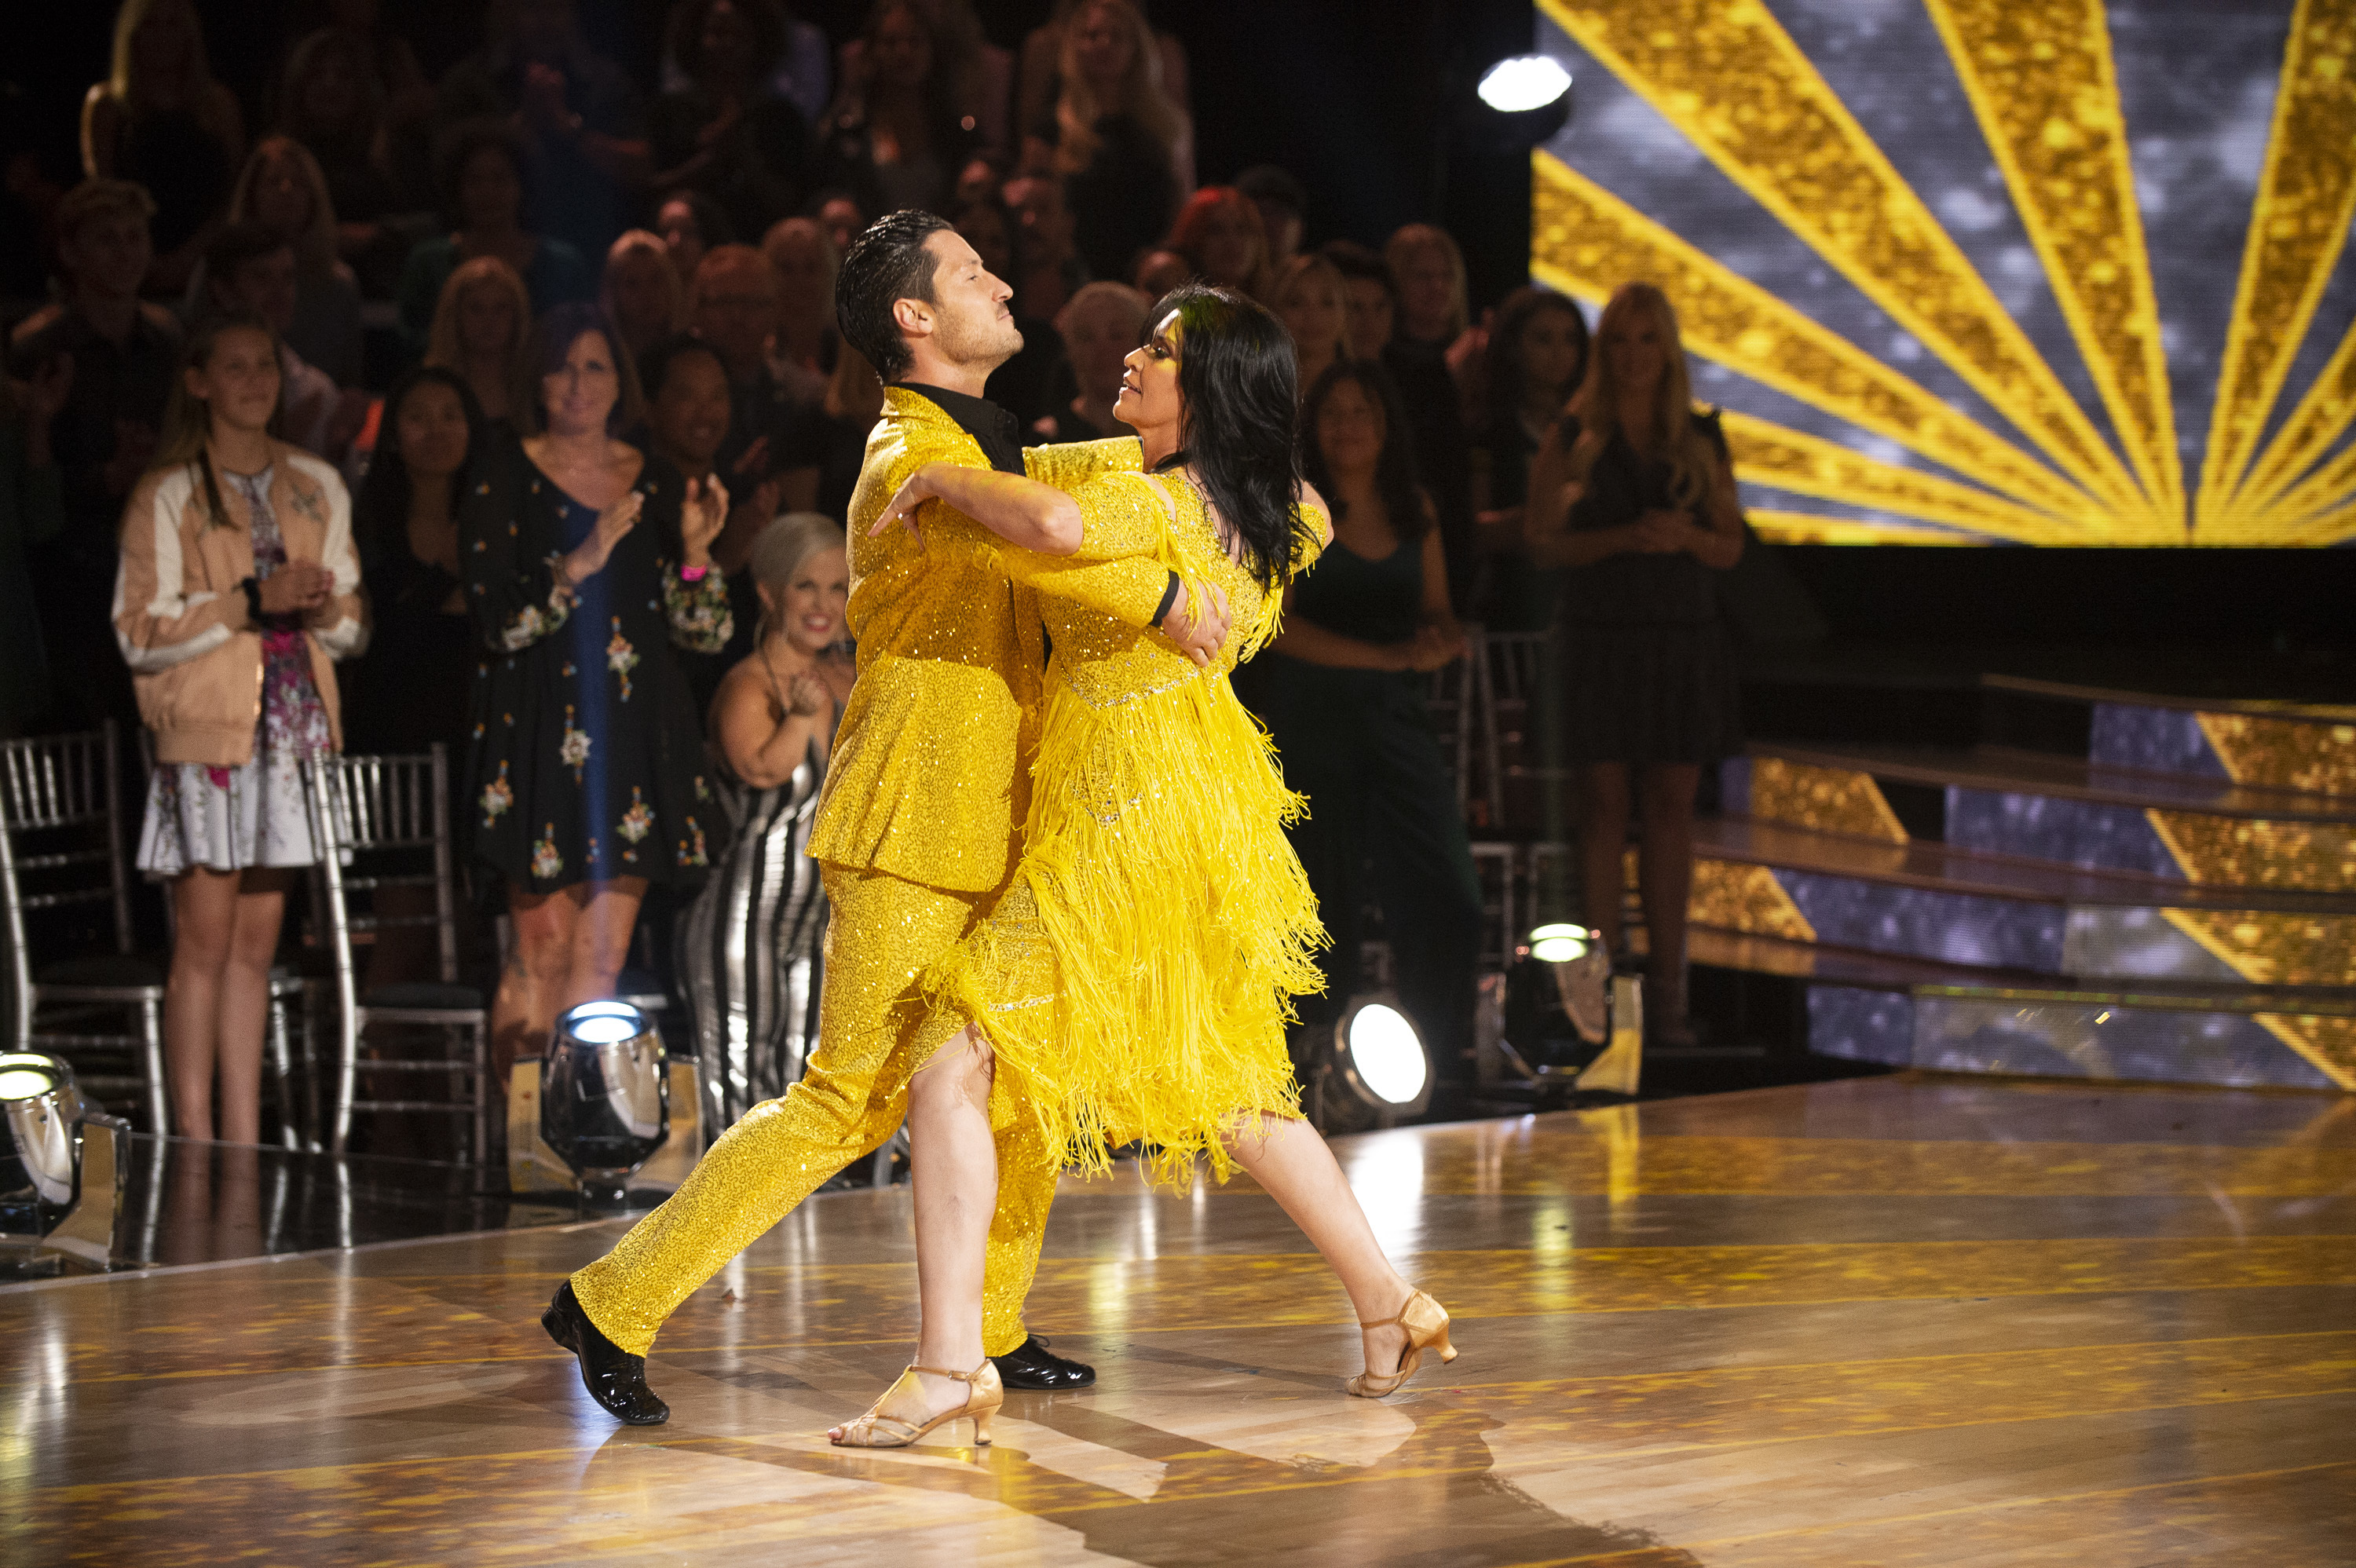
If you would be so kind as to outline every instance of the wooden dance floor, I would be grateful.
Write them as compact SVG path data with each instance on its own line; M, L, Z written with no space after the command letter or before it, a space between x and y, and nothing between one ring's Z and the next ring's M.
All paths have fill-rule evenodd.
M1379 1404L1341 1392L1358 1345L1344 1297L1271 1201L1245 1183L1156 1197L1127 1179L1066 1186L1031 1307L1033 1328L1099 1367L1099 1386L1080 1395L1011 1394L995 1447L842 1453L822 1428L860 1411L907 1357L915 1283L905 1189L816 1199L686 1305L659 1345L651 1379L676 1412L665 1428L616 1429L534 1321L556 1281L617 1233L602 1222L0 1290L6 1375L0 1558L9 1563L1519 1564L2330 1564L2356 1557L2356 1098L1900 1077L1395 1132L1343 1141L1339 1151L1387 1244L1455 1314L1462 1359Z

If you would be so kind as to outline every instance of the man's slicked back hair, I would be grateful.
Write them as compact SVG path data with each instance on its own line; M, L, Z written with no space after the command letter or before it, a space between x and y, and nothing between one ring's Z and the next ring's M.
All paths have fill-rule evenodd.
M854 239L844 255L836 283L837 324L844 340L862 354L887 385L904 377L914 360L893 314L895 302L905 298L933 304L936 259L924 246L932 234L953 228L945 219L918 209L904 209L883 216Z

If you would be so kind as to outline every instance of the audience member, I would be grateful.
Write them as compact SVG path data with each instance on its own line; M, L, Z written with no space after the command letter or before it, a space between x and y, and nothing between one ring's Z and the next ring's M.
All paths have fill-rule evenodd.
M1194 278L1195 271L1192 261L1180 251L1166 248L1155 248L1139 253L1128 274L1132 284L1150 298L1157 300Z
M1328 977L1323 997L1301 999L1304 1023L1329 1029L1360 985L1362 869L1370 861L1400 1002L1430 1046L1440 1081L1468 1081L1481 901L1463 817L1429 715L1428 674L1463 656L1464 641L1451 611L1432 503L1417 486L1396 392L1379 368L1366 361L1339 361L1312 386L1302 409L1303 473L1332 505L1334 539L1316 568L1289 589L1281 631L1239 687L1272 731L1288 784L1308 797L1307 819L1290 831L1333 941L1321 958Z
M1066 27L1083 0L1055 0L1050 18L1026 35L1021 50L1014 124L1025 130L1053 116L1061 89L1061 66L1066 42ZM1168 31L1156 30L1153 36L1162 89L1168 99L1191 119L1192 106L1187 57L1183 43Z
M1285 169L1274 165L1258 165L1246 170L1236 177L1235 186L1258 208L1269 249L1270 272L1280 274L1302 250L1308 195L1300 181Z
M946 204L957 175L982 144L975 117L960 104L958 89L969 59L958 51L956 37L937 26L937 10L913 0L877 0L869 16L857 55L847 55L841 90L823 131L816 163L820 184L846 187L862 211L882 212L909 208L937 208Z
M170 313L138 297L150 263L149 221L155 208L142 187L117 179L88 179L63 197L57 210L57 253L64 276L63 299L18 324L10 339L14 374L30 378L55 361L70 362L73 371L64 404L50 423L50 445L63 481L66 528L34 555L46 645L59 667L75 670L79 677L63 690L60 717L80 727L132 714L132 684L109 633L106 603L116 577L118 532L124 502L149 464L178 367L182 332Z
M438 118L445 127L489 117L518 125L542 183L543 205L536 216L546 229L582 255L600 254L617 233L647 179L648 160L639 94L628 73L591 48L579 32L576 0L496 0L487 12L486 47L452 68L439 85Z
M617 239L606 253L599 295L600 305L635 357L657 342L682 329L686 320L685 288L672 261L669 248L660 236L644 229L631 229Z
M1397 384L1416 450L1419 473L1434 502L1459 607L1467 603L1475 563L1471 490L1471 450L1460 387L1450 355L1465 335L1467 313L1463 265L1454 240L1437 227L1415 223L1397 231L1384 248L1398 305L1393 336L1381 359Z
M862 464L866 443L884 404L883 385L868 362L847 344L841 347L827 390L818 406L801 411L787 426L779 457L780 503L787 512L815 511L833 518L844 518Z
M1055 321L1057 334L1063 340L1077 389L1076 394L1031 428L1046 442L1087 441L1137 433L1112 414L1121 389L1126 357L1141 341L1151 300L1126 285L1107 282L1086 284L1074 294Z
M479 256L460 265L444 285L434 309L423 364L452 371L467 386L487 422L510 434L520 414L526 336L533 317L523 281L498 256Z
M1306 390L1333 364L1350 357L1346 337L1347 311L1342 277L1332 262L1315 254L1295 256L1280 273L1275 288L1275 309L1294 344L1301 386Z
M50 427L70 391L73 366L70 356L59 355L38 368L24 385L0 375L0 741L20 736L50 708L52 686L31 569L31 547L48 544L64 530L66 520L61 476L50 446Z
M938 51L950 64L948 80L948 97L964 129L971 133L975 151L1001 154L1016 144L1008 134L1007 112L1012 87L1013 58L1012 52L991 43L971 0L916 0ZM847 84L866 79L872 45L865 31L843 44L840 53L839 81Z
M1047 417L1070 395L1070 376L1062 342L1050 323L1015 315L1014 322L1023 346L989 376L984 397L1014 414L1023 426ZM1014 226L1006 211L994 202L977 202L956 206L947 215L956 231L972 246L987 272L1004 282L1023 271Z
M307 363L284 336L284 328L294 316L299 297L299 269L294 247L276 229L262 223L231 223L219 230L205 253L205 313L260 318L278 336L281 366L280 432L288 442L332 463L338 462L367 414L366 394L355 391L347 399L328 375Z
M1161 54L1141 12L1129 0L1085 0L1064 24L1058 93L1052 114L1026 127L1025 170L1059 176L1075 223L1075 244L1094 275L1117 276L1124 261L1168 230L1183 195L1193 184L1192 131L1185 115L1162 90L1160 79Z
M724 497L615 438L637 421L638 391L626 350L593 305L562 305L543 316L533 333L525 441L502 448L460 506L461 557L478 636L496 653L477 686L468 795L474 855L504 878L516 948L493 1002L491 1054L502 1083L518 1057L541 1050L561 1010L613 993L648 884L700 879L723 823L708 803L700 729L671 646L711 652L725 645L731 629L723 583L710 569L709 546L723 524Z
M815 864L806 853L836 724L854 678L853 662L837 645L845 634L849 576L843 528L827 517L798 513L769 523L752 548L749 573L758 585L758 630L746 655L730 668L708 710L718 805L732 829L728 848L680 924L678 952L700 1070L705 1125L717 1132L797 1082L816 1037L822 942L829 912Z
M1170 233L1167 244L1185 258L1194 277L1207 284L1232 289L1263 298L1271 281L1268 268L1268 248L1258 208L1233 187L1209 187L1196 192L1186 202Z
M983 151L975 154L968 159L954 183L950 199L953 205L971 201L1002 201L1007 172L1005 162L997 153Z
M690 320L693 334L710 344L728 373L732 400L732 423L718 457L723 479L731 489L745 495L775 472L779 438L797 404L768 364L779 320L779 289L776 274L762 252L749 246L731 244L711 251L691 281Z
M1529 464L1584 374L1589 347L1587 322L1575 302L1552 291L1529 286L1508 296L1497 313L1486 360L1487 389L1482 402L1487 417L1476 429L1473 498L1485 581L1475 586L1483 626L1499 631L1540 631L1550 625L1562 590L1559 572L1538 569L1530 561L1524 534L1523 505L1528 495Z
M410 254L400 283L400 321L413 351L422 349L445 282L465 261L489 256L504 261L523 283L534 315L562 303L585 300L594 294L594 279L581 252L562 239L531 231L523 223L530 176L523 149L511 132L494 123L477 123L453 136L442 158L444 200L455 231L420 242Z
M90 89L83 101L80 155L89 177L128 180L144 186L155 204L148 288L176 298L184 290L214 224L220 219L246 147L243 123L236 98L214 78L195 0L125 0L116 16L109 77Z
M810 140L808 121L792 101L775 91L775 68L786 49L786 18L773 0L684 0L672 10L668 37L669 53L686 73L687 81L659 98L648 118L654 188L659 194L693 188L721 206L738 234L759 235L770 221L800 205Z
M769 358L771 370L796 407L807 407L822 397L837 347L833 289L841 258L825 229L813 219L798 217L780 219L765 236L761 251L769 262L778 285L777 325Z
M858 200L848 192L837 189L820 191L812 200L811 214L825 229L838 257L846 251L851 242L866 227L869 220Z
M1029 175L1007 181L1002 188L1003 203L1017 223L1022 277L1005 279L1015 291L1012 305L1017 315L1035 319L1055 319L1075 291L1089 281L1089 272L1076 246L1076 226L1060 181L1049 176Z
M1676 314L1656 286L1633 282L1615 292L1596 327L1596 345L1569 413L1558 421L1531 465L1527 517L1530 556L1540 566L1567 568L1562 610L1565 752L1582 771L1586 806L1580 830L1586 917L1612 952L1620 947L1623 850L1633 801L1641 820L1637 873L1648 943L1645 1018L1661 1043L1687 1043L1686 933L1696 791L1702 768L1740 751L1739 687L1713 578L1738 561L1746 532L1719 418L1694 411Z
M110 615L123 659L132 668L155 757L136 861L143 873L170 884L176 933L163 1009L172 1131L186 1137L260 1142L260 1079L270 979L286 890L295 869L317 863L299 771L302 759L339 749L337 690L330 662L357 653L367 639L348 496L334 468L271 437L280 391L279 347L269 326L255 317L220 316L193 334L151 468L123 516L123 565Z
M1387 266L1376 252L1354 241L1336 239L1321 247L1319 252L1333 264L1344 279L1351 358L1378 360L1391 339L1396 311L1396 296Z
M831 49L824 31L781 5L775 5L782 43L772 60L763 90L770 97L791 102L808 126L820 123L831 101ZM658 74L663 92L678 91L691 85L694 74L682 61L681 42L700 37L700 15L705 0L677 0L665 28L665 46Z
M309 34L289 54L280 97L279 130L302 146L320 170L328 205L337 222L337 251L378 293L389 293L397 283L399 268L414 239L417 216L433 204L430 149L423 122L412 120L396 132L387 117L385 88L376 74L370 41L357 32L327 27Z
M316 31L331 29L359 37L366 47L369 69L383 91L386 130L395 133L424 127L436 107L435 90L424 75L408 38L384 21L382 0L300 0L292 7L294 35L306 37Z
M736 242L734 229L718 205L698 191L675 193L658 204L654 228L669 248L674 267L681 280L691 280L711 249Z
M357 386L362 371L363 333L360 293L354 272L337 258L337 216L321 167L302 144L287 134L271 134L258 142L233 190L228 213L230 224L260 223L293 246L296 262L295 307L281 336L287 345L339 386ZM207 266L200 261L187 294L192 306L203 301Z
M645 449L675 467L684 478L709 485L714 477L715 461L730 432L732 399L728 371L711 342L683 334L657 343L638 363L646 402ZM678 656L699 712L704 709L730 665L750 648L759 605L751 580L743 571L753 541L776 515L780 483L773 478L730 491L731 517L711 546L714 571L725 576L735 632L729 645L716 653L681 652Z

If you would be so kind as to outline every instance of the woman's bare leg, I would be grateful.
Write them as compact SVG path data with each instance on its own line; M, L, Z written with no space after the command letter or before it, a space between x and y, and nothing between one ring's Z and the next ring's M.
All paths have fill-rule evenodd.
M584 1002L614 997L647 886L644 878L627 877L584 884L567 891L578 896L579 912L572 926L564 980L551 1012L549 1028L559 1014Z
M269 1008L269 975L277 949L286 891L293 875L285 869L256 868L244 871L234 903L233 932L219 987L216 1043L220 1113L218 1136L231 1143L259 1143L261 1080Z
M1361 1206L1324 1140L1305 1120L1267 1115L1222 1139L1232 1157L1284 1210L1339 1277L1361 1322L1378 1322L1399 1313L1413 1289L1394 1268L1376 1240ZM1386 1374L1396 1369L1407 1345L1406 1331L1396 1324L1361 1330L1368 1371Z
M988 1106L994 1076L994 1056L970 1027L942 1047L911 1081L908 1113L917 1250L921 1321L916 1365L970 1372L983 1364L982 1305L986 1244L997 1194L998 1170ZM945 1378L920 1375L929 1413L937 1414L967 1403L969 1385Z
M491 1011L491 1056L495 1075L504 1090L518 1058L541 1056L551 1035L571 961L580 889L564 889L550 894L510 894L509 905L515 944L502 973Z
M183 1136L209 1139L215 1136L212 1098L217 1062L223 982L233 945L241 873L215 871L199 866L184 873L172 882L175 943L167 979L164 1010L165 1049L172 1131Z

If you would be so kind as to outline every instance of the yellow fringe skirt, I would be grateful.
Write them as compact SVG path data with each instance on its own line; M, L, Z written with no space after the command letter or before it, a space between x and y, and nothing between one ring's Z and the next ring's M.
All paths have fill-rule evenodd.
M1208 1154L1220 1180L1232 1169L1218 1134L1261 1113L1297 1117L1300 1106L1285 1039L1293 997L1323 989L1313 954L1327 942L1303 869L1282 831L1306 806L1281 781L1269 736L1236 699L1222 672L1099 708L1055 681L1043 724L1024 854L1007 891L970 935L926 971L925 991L936 1007L977 1025L997 1054L1001 1088L1026 1105L1066 1163L1092 1172L1107 1169L1113 1148L1145 1144L1154 1180L1186 1185L1197 1155Z

